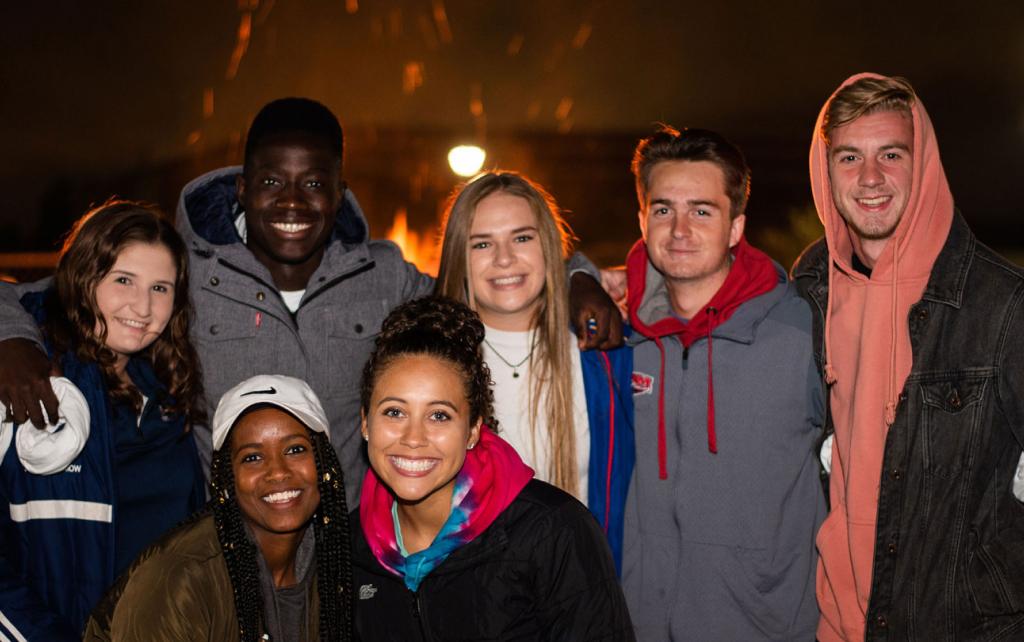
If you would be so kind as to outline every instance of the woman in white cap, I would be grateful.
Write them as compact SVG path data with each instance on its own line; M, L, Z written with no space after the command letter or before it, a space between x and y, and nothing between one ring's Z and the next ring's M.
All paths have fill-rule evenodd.
M211 476L211 507L168 535L142 555L95 610L86 630L85 640L133 641L198 639L248 642L258 640L288 641L343 640L352 639L351 574L345 494L340 467L328 439L328 421L319 400L304 381L280 375L258 375L234 387L222 396L212 423L214 453Z
M46 289L26 292L19 301L36 319L43 345L55 368L64 374L53 386L60 398L60 421L54 426L3 423L5 413L0 409L0 533L0 638L58 641L78 639L91 610L118 576L144 548L205 503L204 480L190 425L200 417L200 364L189 339L190 304L188 294L187 249L169 221L153 207L130 201L111 201L88 212L75 225L65 242L53 280Z
M370 467L362 486L359 510L353 512L353 570L359 597L356 603L357 632L362 640L631 640L634 636L607 542L589 510L566 492L537 479L513 448L487 427L494 424L489 373L480 349L485 330L477 315L461 303L439 297L415 300L398 307L387 317L364 371L361 398Z

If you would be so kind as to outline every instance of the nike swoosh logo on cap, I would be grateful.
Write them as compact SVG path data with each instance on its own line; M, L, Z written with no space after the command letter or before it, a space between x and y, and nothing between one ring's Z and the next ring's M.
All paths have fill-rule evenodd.
M267 388L269 389L256 390L243 393L238 396L244 396L264 394L272 395L278 393L274 387Z

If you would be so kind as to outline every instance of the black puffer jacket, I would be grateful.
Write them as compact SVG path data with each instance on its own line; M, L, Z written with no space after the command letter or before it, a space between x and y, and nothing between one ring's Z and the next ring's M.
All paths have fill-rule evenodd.
M424 579L416 593L407 589L401 579L380 566L363 536L357 508L352 514L354 585L357 591L356 616L358 633L363 641L492 640L634 640L631 623L606 540L592 515L573 497L547 484L534 479L479 537L456 550Z

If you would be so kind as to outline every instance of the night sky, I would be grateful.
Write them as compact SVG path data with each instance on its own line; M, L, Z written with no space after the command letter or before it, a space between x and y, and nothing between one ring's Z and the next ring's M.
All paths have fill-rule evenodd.
M307 95L329 104L347 129L376 127L455 132L461 136L646 134L659 122L717 129L746 149L755 173L751 207L784 206L757 201L759 181L787 180L793 208L810 201L806 180L806 152L819 106L846 76L863 70L905 76L914 84L933 119L954 196L970 222L1007 247L1024 244L1013 220L1022 209L1015 198L1024 173L1024 3L661 2L426 0L404 2L364 0L116 2L102 1L7 4L0 25L0 111L5 147L0 174L5 204L0 213L0 230L10 238L36 238L46 222L38 219L66 181L103 184L106 178L237 143L254 113L266 101L285 95ZM362 160L349 152L345 165L357 168ZM76 195L101 201L107 193Z

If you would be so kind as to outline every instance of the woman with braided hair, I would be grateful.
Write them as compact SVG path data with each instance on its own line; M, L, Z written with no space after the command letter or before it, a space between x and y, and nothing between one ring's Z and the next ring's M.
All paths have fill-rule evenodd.
M212 499L208 509L174 531L142 555L97 608L86 631L86 640L133 641L137 640L314 641L345 641L353 639L350 543L344 485L338 461L329 441L327 419L317 397L304 381L280 375L259 375L243 382L223 395L213 420Z
M508 639L555 640L632 640L632 629L608 545L596 521L583 505L566 492L538 480L513 448L495 434L489 370L482 357L483 325L469 307L450 299L432 296L401 305L388 316L364 370L361 393L362 427L371 466L363 483L359 509L352 512L354 586L358 586L355 627L361 640Z

